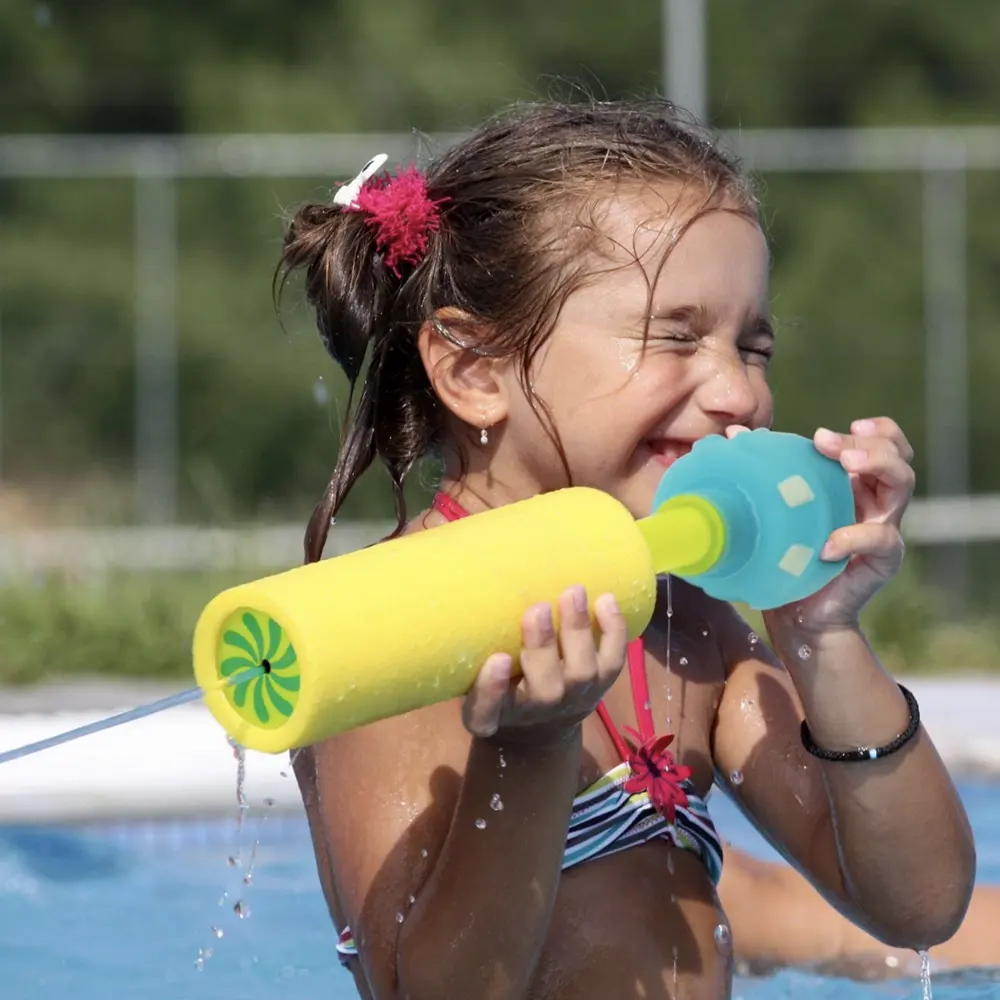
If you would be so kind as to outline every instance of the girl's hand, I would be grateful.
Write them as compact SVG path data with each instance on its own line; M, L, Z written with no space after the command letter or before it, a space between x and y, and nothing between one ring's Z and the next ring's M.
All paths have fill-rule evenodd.
M508 654L495 654L488 658L463 704L463 723L474 736L530 742L544 742L566 736L593 712L624 666L628 639L626 624L613 596L606 593L595 602L595 614L601 633L599 644L595 642L584 587L574 586L562 594L559 600L560 629L557 636L549 604L540 604L528 609L522 620L523 648L520 657L522 676L512 680L512 660Z
M832 561L849 558L846 569L822 590L795 605L796 625L800 631L847 627L856 628L861 609L899 569L905 552L899 526L914 490L915 476L911 465L913 450L899 426L888 417L855 420L848 435L820 428L814 435L814 445L823 455L838 461L849 473L854 494L857 523L833 531L821 552L821 558ZM726 433L739 432L735 427Z

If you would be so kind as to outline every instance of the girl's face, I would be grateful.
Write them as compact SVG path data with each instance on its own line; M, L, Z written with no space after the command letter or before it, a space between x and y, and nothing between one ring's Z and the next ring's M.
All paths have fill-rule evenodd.
M532 381L536 395L548 410L563 445L575 485L593 486L616 496L637 518L649 514L657 485L668 466L706 435L723 433L728 425L770 426L773 402L767 381L767 367L774 340L768 309L768 250L762 233L754 221L733 211L714 210L695 220L665 257L670 233L691 218L696 205L682 203L671 209L665 197L677 201L676 189L667 188L619 197L608 206L602 221L604 259L586 285L569 295L550 338L536 359ZM511 384L503 449L521 466L514 476L543 491L565 485L565 475L556 451L522 390ZM644 352L646 316L650 317Z

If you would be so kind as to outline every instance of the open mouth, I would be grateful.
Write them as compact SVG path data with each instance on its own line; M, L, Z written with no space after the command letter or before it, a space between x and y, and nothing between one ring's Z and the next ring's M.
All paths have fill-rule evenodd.
M693 444L692 442L665 438L647 440L646 445L650 452L654 461L663 468L667 468L677 460L690 452Z

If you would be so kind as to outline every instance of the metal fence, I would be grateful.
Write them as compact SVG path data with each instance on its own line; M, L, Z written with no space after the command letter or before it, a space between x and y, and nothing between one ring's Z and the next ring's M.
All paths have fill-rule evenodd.
M304 529L302 522L229 528L169 525L144 527L70 528L0 532L0 581L53 572L88 578L111 572L201 572L216 571L277 572L297 565L302 562ZM908 543L918 545L952 544L970 542L1000 541L1000 497L980 496L916 500L907 515L903 532ZM327 558L355 550L385 537L394 525L387 521L363 521L339 523L330 535L325 554Z
M130 183L133 191L135 416L134 461L136 504L151 526L173 524L177 512L178 452L177 181L190 178L348 177L378 148L396 162L419 155L421 138L410 134L316 135L185 135L175 138L20 135L0 136L0 178L57 179L113 178ZM842 130L772 130L725 133L723 138L754 171L764 173L913 172L923 179L924 350L934 374L925 384L927 482L929 498L916 503L907 526L913 541L931 543L1000 539L1000 497L969 497L969 431L966 278L966 178L969 171L1000 168L1000 128L893 128ZM87 535L89 542L56 533L0 540L0 564L43 564L61 558L52 553L100 551L113 564L138 558L113 555L128 546L151 566L172 560L198 565L209 551L222 560L236 537L219 532L209 536L146 533L128 540L122 531ZM255 535L248 551L273 553L261 561L286 564L291 529L277 528ZM435 146L448 145L456 136L427 136ZM298 552L298 532L295 528L294 558Z

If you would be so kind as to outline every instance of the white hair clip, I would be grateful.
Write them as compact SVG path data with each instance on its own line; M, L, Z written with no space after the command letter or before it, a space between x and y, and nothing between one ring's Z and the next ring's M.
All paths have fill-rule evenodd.
M333 196L333 202L346 208L351 209L356 208L356 201L363 185L370 178L384 165L388 158L387 154L380 153L370 159L352 181L340 187Z

